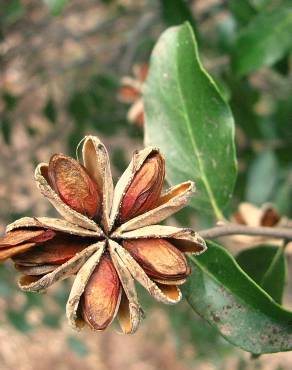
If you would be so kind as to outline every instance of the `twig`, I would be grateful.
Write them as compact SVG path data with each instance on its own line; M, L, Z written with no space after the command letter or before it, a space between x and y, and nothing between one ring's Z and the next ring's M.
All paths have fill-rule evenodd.
M225 224L221 226L217 226L212 228L200 231L199 234L205 239L215 239L219 237L230 235L249 235L262 236L266 236L283 239L292 240L292 228L278 227L254 227L250 226L240 225L229 223L230 224Z

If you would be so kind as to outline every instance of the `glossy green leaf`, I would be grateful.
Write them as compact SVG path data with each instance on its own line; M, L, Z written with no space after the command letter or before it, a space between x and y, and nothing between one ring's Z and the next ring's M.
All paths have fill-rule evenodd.
M248 173L248 177L246 189L246 199L247 201L256 205L260 205L265 202L270 201L276 184L278 180L278 164L277 159L273 151L268 150L258 154L254 161L251 164Z
M246 24L250 21L250 19L256 15L256 11L254 7L246 0L231 0L228 2L228 6L231 12L235 18L241 25L245 25Z
M44 1L47 5L51 13L51 14L55 16L60 15L63 10L65 6L68 1L69 0L44 0Z
M214 212L218 219L222 217L221 211L231 196L236 175L236 165L234 143L234 124L231 112L227 104L221 96L217 87L212 79L204 69L200 62L195 38L192 29L188 24L177 27L173 27L165 31L158 41L152 54L149 75L146 85L144 97L146 117L145 132L145 139L147 144L158 146L166 157L168 182L175 184L191 179L195 181L197 186L197 193L190 204L195 208L205 212Z
M165 22L168 26L171 26L178 25L186 21L188 21L191 25L197 32L195 20L191 11L186 1L182 0L171 0L173 1L165 0L160 0L162 9L162 15Z
M282 57L292 48L292 39L291 35L292 31L292 6L290 2L290 5L277 6L277 7L261 13L252 20L245 29L243 29L238 38L233 57L233 66L236 73L240 75L244 75L263 66L270 66Z
M239 253L236 259L241 268L277 302L281 304L286 280L286 262L282 247L267 245L261 245L256 247L246 249Z
M292 350L292 313L284 309L278 304L241 269L230 253L216 243L209 242L207 251L199 257L191 257L193 272L191 277L183 287L183 291L192 308L213 326L231 343L247 351L256 354L269 353Z

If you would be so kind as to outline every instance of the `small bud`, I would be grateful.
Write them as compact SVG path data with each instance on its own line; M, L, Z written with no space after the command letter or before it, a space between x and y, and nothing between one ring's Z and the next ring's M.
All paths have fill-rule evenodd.
M276 210L272 207L269 207L264 210L264 211L261 218L260 225L263 226L272 227L276 225L280 220L280 216Z
M13 259L16 263L23 266L27 266L47 264L61 264L67 261L76 255L76 253L80 252L90 244L90 241L85 238L70 235L60 234L62 233L56 235L54 239L50 240L43 244L26 252L19 254L15 257Z
M120 222L124 222L148 211L155 208L160 197L165 175L165 165L164 160L160 154L155 154L146 160L134 177L123 198L120 209Z
M175 280L184 278L190 274L190 270L185 257L179 250L166 240L162 239L156 239L153 238L149 239L145 239L127 240L123 241L123 247L130 252L133 257L141 266L148 275L154 278L169 280Z
M74 210L82 214L92 218L99 213L101 204L101 199L97 189L97 186L95 182L80 163L73 159L62 154L56 154L51 157L48 169L48 176L52 187L59 195L62 200L70 207Z
M121 288L119 278L115 269L109 257L107 256L103 256L94 271L91 275L82 296L81 306L83 317L90 327L96 330L104 330L112 321L117 311L121 294Z

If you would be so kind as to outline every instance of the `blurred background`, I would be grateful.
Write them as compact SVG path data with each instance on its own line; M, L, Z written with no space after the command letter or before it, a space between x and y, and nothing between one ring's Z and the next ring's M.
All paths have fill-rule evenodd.
M278 3L265 0L200 0L194 1L116 0L0 0L0 234L4 232L6 224L24 215L35 216L54 215L53 209L40 195L33 181L33 173L36 163L48 160L53 153L62 152L75 156L75 148L84 135L89 133L99 135L110 151L114 178L118 178L130 159L133 150L143 148L143 106L141 91L151 51L161 32L169 26L188 20L195 29L204 66L215 79L223 95L232 107L236 124L236 139L239 162L239 174L234 198L227 213L231 216L242 202L249 202L258 207L267 202L272 202L280 216L288 220L291 215L292 176L291 161L292 127L292 103L291 54L287 53L272 65L250 73L245 78L237 78L232 71L231 58L238 34L256 17L266 3ZM210 327L192 312L184 301L176 307L161 307L141 293L147 317L138 333L125 338L112 328L103 333L82 332L77 334L69 328L65 319L65 306L71 283L66 281L51 288L47 294L37 295L23 293L17 289L17 275L10 264L0 266L0 370L95 369L145 370L164 369L168 370L259 369L292 369L292 353L266 355L251 360L250 355L231 346ZM212 220L187 209L180 213L175 222L193 226L197 229L212 225ZM228 244L236 252L245 245L246 240L241 240L240 248L237 240L231 239ZM292 309L291 290L287 290L284 303ZM291 253L287 247L287 259L291 266Z

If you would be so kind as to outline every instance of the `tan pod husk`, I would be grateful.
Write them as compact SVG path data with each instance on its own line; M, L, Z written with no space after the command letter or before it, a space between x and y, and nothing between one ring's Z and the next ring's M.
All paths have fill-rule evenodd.
M33 265L29 266L25 265L15 264L15 268L22 273L26 275L33 275L37 276L38 275L43 275L51 272L58 268L61 265Z
M18 283L20 288L24 291L33 292L40 292L45 290L57 281L61 281L74 274L82 267L87 260L97 249L96 244L95 244L88 247L76 255L68 261L61 265L53 271L45 275L40 278L35 276L23 276L20 278Z
M131 161L129 165L120 178L115 187L114 192L113 202L110 217L110 229L112 229L116 221L119 214L119 211L123 197L125 193L130 185L135 175L149 156L155 153L159 153L158 149L153 148L149 147L134 153Z
M110 226L109 216L111 208L114 190L109 158L108 153L104 145L97 137L93 136L86 136L84 142L82 152L84 165L91 176L96 182L98 187L99 193L102 194L102 223L105 230L108 231Z
M117 238L125 239L156 238L160 239L160 238L168 240L182 252L185 253L190 253L196 255L203 253L207 248L206 244L199 234L190 229L186 228L179 228L171 226L155 225L151 225L146 227L126 232L119 232L112 234Z
M43 175L44 172L47 172L48 165L45 163L40 163L36 168L35 173L35 177L36 183L41 192L51 203L60 214L69 222L87 229L102 232L98 225L94 221L79 213L72 209L62 201L58 194L52 189L47 180Z
M122 300L120 309L118 313L119 322L123 333L127 334L131 334L135 332L138 328L143 312L139 304L136 290L134 280L127 267L123 261L115 251L115 247L117 243L115 241L109 240L109 248L111 257L121 282L124 292L125 296Z
M8 232L20 228L27 228L36 227L45 228L74 235L88 237L94 237L98 238L104 236L103 230L94 231L86 229L77 225L75 225L67 221L62 219L43 217L23 217L10 224L6 228L6 232Z
M160 203L157 207L126 222L119 227L114 233L121 233L127 231L135 230L147 226L157 224L178 211L185 206L189 198L194 192L194 182L189 181L173 187L168 190L160 199Z
M105 249L106 242L99 242L94 245L95 248L93 253L83 265L78 272L73 283L68 300L66 306L66 313L69 323L72 328L76 330L80 330L85 324L84 320L78 315L78 309L81 297L88 281L92 273L99 262Z
M176 286L177 293L177 297L173 298L167 295L167 291L169 286L163 286L159 287L154 281L149 278L145 272L140 266L126 250L122 247L119 244L115 243L113 249L124 263L127 268L130 272L134 279L138 281L156 300L166 304L174 304L180 301L182 296L180 291Z
M0 261L3 261L16 255L27 251L36 245L35 243L26 243L22 244L13 246L15 247L5 248L1 248L0 253Z
M161 284L166 285L181 285L185 283L186 282L186 278L177 280L166 280L155 278L153 278L154 281Z

